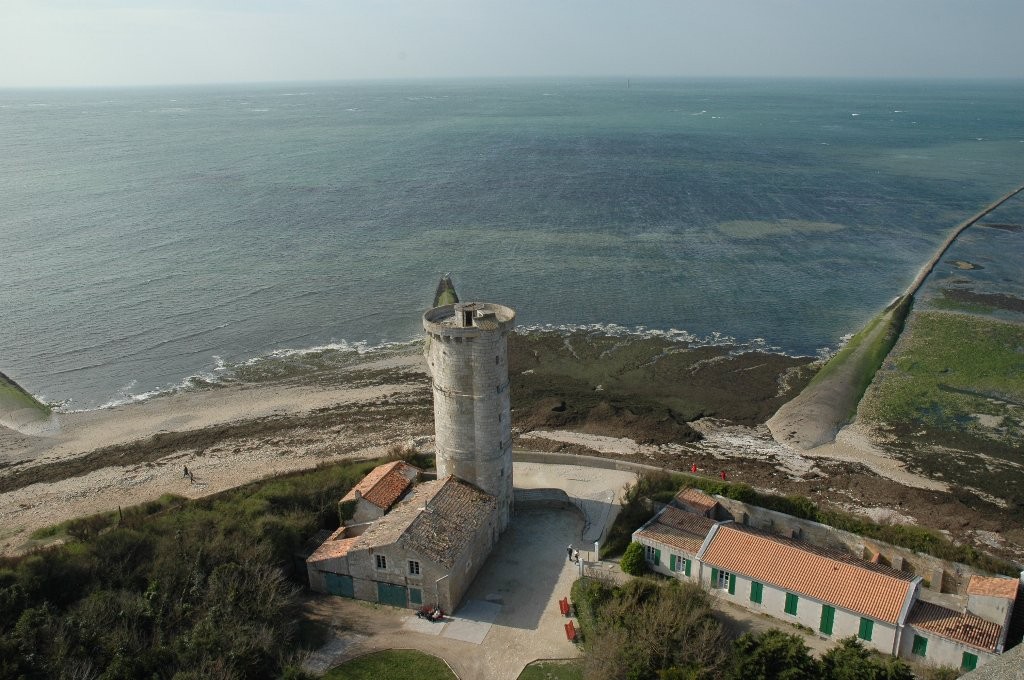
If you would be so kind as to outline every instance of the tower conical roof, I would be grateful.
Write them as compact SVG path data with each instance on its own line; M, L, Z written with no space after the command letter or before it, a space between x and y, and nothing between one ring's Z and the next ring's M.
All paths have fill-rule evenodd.
M452 282L450 274L444 274L438 283L432 307L437 307L457 303L459 299Z

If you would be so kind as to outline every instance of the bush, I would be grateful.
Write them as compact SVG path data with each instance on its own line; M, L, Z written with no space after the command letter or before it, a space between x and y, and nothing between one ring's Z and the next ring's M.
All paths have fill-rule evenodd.
M24 557L0 559L0 677L101 677L105 678L176 677L181 679L217 677L276 678L286 673L296 678L294 661L301 645L296 625L297 589L283 574L300 542L319 529L337 527L336 501L373 466L372 462L334 465L254 483L194 502L168 497L133 508L75 520L64 525L69 542Z
M907 664L892 657L883 657L868 650L854 636L842 640L821 657L821 668L823 677L829 680L859 680L866 678L877 680L914 680L914 676Z
M624 553L620 562L620 566L623 572L632 576L640 576L647 572L648 569L645 557L645 549L643 545L634 541L629 544Z
M759 634L746 633L736 640L733 646L732 665L729 679L734 680L816 680L820 674L818 664L811 656L809 650L803 640L799 636L772 629Z
M711 678L720 677L724 662L725 640L722 627L712 616L709 595L698 584L635 578L620 587L591 579L577 581L573 588L586 653L583 658L583 676L589 680L628 678L637 680Z

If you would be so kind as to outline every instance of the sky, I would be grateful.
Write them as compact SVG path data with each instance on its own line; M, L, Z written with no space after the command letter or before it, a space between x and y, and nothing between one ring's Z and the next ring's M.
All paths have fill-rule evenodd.
M65 87L374 79L516 77L715 77L1024 78L1024 0L434 0L0 0L0 87Z

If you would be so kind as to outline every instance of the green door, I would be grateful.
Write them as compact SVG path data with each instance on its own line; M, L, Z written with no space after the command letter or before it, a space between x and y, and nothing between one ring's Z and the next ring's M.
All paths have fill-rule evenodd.
M382 582L378 582L378 603L385 604L405 608L408 602L407 591L405 587L400 585L395 585Z
M821 615L819 630L826 635L832 635L833 630L835 611L833 607L827 605L823 605Z
M353 581L351 576L325 572L325 578L327 590L331 594L346 597L354 597Z

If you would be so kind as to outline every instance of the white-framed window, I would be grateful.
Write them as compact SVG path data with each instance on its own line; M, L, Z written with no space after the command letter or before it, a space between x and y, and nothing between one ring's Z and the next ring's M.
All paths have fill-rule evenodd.
M718 570L718 578L717 582L716 587L720 589L724 589L729 587L731 573L723 570Z
M645 545L645 558L647 562L654 563L656 558L656 550L653 546Z
M421 574L420 563L416 560L408 560L408 571L409 575L413 575L417 576Z
M381 554L375 555L376 565L376 569L382 570L387 568L387 561L385 556Z

